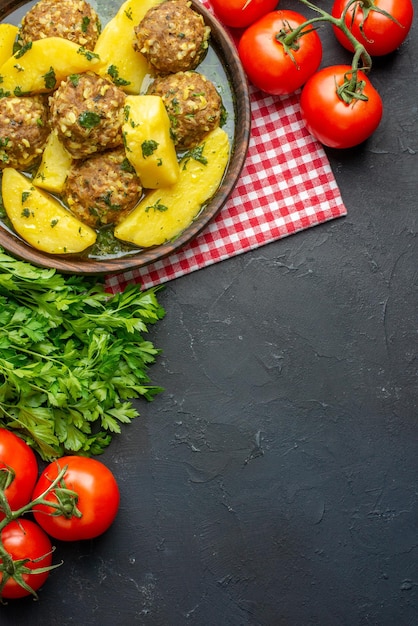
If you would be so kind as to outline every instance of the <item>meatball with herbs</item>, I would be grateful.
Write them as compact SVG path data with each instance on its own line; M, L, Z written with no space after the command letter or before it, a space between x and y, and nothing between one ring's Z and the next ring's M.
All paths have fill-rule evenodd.
M109 81L92 73L68 76L49 98L52 126L56 129L60 139L70 154L76 159L85 158L95 153L123 145L122 125L123 121L125 96L124 92Z
M200 143L208 133L220 125L224 110L221 99L213 83L202 74L193 71L189 71L158 78L148 87L148 94L157 95L162 98L170 120L170 132L177 150L185 150L194 147Z
M0 98L0 169L11 167L23 170L27 169L39 159L42 153L50 131L48 106L45 96L39 95L20 97L11 96Z
M23 45L33 41L50 37L58 37L70 40L87 49L93 50L101 30L100 21L94 9L84 0L40 0L23 16L19 35L19 39Z
M95 228L117 223L131 211L141 197L142 193L142 188L139 178L126 157L124 148L98 154L83 161L75 161L69 173L64 192L64 199L72 213L85 224Z
M181 71L192 70L196 68L206 54L211 29L205 25L203 17L191 8L190 3L185 0L167 0L162 3L149 9L142 21L135 28L134 48L145 56L154 72L159 75L164 75Z

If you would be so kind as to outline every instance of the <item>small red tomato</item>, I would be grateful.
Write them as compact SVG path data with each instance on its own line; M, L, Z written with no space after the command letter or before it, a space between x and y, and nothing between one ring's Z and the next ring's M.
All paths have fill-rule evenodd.
M71 541L91 539L100 535L106 531L114 521L119 507L120 495L118 486L115 478L111 471L102 463L94 459L80 456L65 456L49 464L42 473L35 487L32 498L34 500L50 487L61 471L68 467L63 477L63 484L58 485L76 493L78 497L76 504L80 516L73 515L70 509L67 515L57 515L56 509L44 504L36 504L33 508L35 518L38 523L50 536L63 541ZM46 495L45 499L51 502L57 502L55 487Z
M268 94L277 95L286 95L292 93L302 86L306 81L318 68L322 57L322 45L318 34L309 25L292 41L292 33L306 22L306 18L301 14L288 10L272 11L258 20L245 30L238 45L238 52L245 71L250 81L257 87Z
M352 76L352 67L343 65L337 65L324 68L312 76L303 88L300 100L301 116L310 133L326 146L333 148L347 148L355 146L363 142L376 130L382 117L383 107L380 96L363 72L357 71L357 85L361 85L361 94L365 99L353 99L349 102L345 102L340 96L338 91Z
M30 502L32 492L38 478L38 467L36 457L34 451L18 436L12 432L5 429L0 429L0 484L3 485L6 478L6 471L9 467L16 474L10 485L5 490L5 494L7 498L9 505L12 510L17 510ZM4 514L0 511L0 520L4 518Z
M264 15L277 7L278 0L209 0L212 6L216 15L223 24L235 28L245 28Z
M380 56L388 54L396 50L406 38L412 25L414 10L412 0L376 0L369 2L346 0L335 0L332 9L332 15L339 19L349 3L350 5L345 16L345 24L354 36L364 47L371 56ZM340 28L332 26L337 39L346 49L353 51L354 47Z
M51 542L48 536L37 524L24 518L20 518L7 524L1 531L1 539L3 547L14 561L25 560L24 564L16 564L16 574L21 574L24 582L35 592L44 584L49 575L49 571L38 573L22 572L22 566L31 570L50 567L52 562L52 549ZM16 599L31 595L31 591L20 585L16 577L12 576L6 580L0 596L5 599ZM0 584L3 580L4 573L1 569L5 566L4 561L0 555Z

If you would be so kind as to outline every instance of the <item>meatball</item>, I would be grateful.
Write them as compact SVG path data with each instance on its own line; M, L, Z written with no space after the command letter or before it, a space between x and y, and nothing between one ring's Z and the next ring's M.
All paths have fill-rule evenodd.
M23 16L19 36L22 44L49 37L60 37L74 42L85 48L93 50L101 29L98 16L92 7L84 0L40 0Z
M122 128L125 97L124 92L106 79L91 73L86 73L68 77L49 98L51 114L51 124L57 131L59 137L70 154L77 159L86 157L95 153L121 146L123 142Z
M203 75L193 71L181 72L169 76L156 78L147 90L149 94L161 96L169 117L171 134L177 150L189 149L200 143L208 132L219 126L223 109L221 98L212 82Z
M117 223L135 206L142 194L142 187L138 177L127 158L124 148L95 155L83 161L75 161L69 173L63 196L73 214L84 223L94 228Z
M166 1L150 9L135 30L134 48L139 51L145 56L154 72L159 75L164 75L177 72L195 69L202 60L207 51L210 32L210 28L204 25L203 17L191 8L188 0L166 0Z
M50 128L48 120L49 114L46 97L39 95L19 97L12 96L0 98L0 169L7 167L12 167L23 170L31 166L41 155L49 134Z

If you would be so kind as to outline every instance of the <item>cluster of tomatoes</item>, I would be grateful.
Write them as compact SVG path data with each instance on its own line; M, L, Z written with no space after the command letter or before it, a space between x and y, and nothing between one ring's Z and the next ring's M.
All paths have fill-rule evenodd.
M75 541L95 538L107 530L113 522L119 507L120 493L115 477L104 464L94 459L80 456L66 456L52 462L40 472L35 453L19 436L5 429L0 429L0 599L15 599L34 594L44 584L53 568L52 559L53 550L50 538L62 541Z
M269 94L283 96L294 92L301 88L300 107L303 120L310 133L326 146L334 148L348 148L362 143L376 130L382 117L383 107L381 98L368 77L373 57L386 55L396 50L406 38L412 24L414 10L412 0L335 0L330 13L314 5L308 0L299 0L315 12L315 17L308 20L304 15L294 11L277 9L278 0L210 0L215 13L223 25L244 30L238 36L238 51L244 70L254 86ZM353 65L334 65L318 70L322 59L322 44L317 32L317 25L321 22L329 22L337 39L346 49L353 53Z

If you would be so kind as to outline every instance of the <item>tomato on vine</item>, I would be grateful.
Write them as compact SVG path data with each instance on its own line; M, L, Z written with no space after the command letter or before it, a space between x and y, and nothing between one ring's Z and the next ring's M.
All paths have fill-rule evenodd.
M309 132L324 145L333 148L348 148L358 145L371 136L380 123L383 111L383 107L381 97L365 74L359 70L354 71L351 66L338 65L324 68L310 78L302 90L300 104L302 118Z
M238 51L244 69L250 81L257 87L268 94L277 95L286 95L292 93L302 86L306 81L318 68L322 57L322 45L319 36L310 24L306 25L306 17L296 12L288 10L279 10L270 12L255 22L245 30L239 42Z
M245 28L267 13L275 9L279 0L209 0L218 19L226 26L237 28Z
M345 24L354 36L364 47L371 56L383 56L396 50L406 38L412 25L414 10L412 0L335 0L331 12L332 16L338 19L344 17ZM353 52L353 46L341 29L334 25L333 29L337 40L347 49Z
M75 541L95 538L106 531L114 521L119 507L120 495L116 480L112 472L101 462L91 458L78 456L65 456L47 465L42 473L35 487L32 498L35 502L48 489L61 472L65 470L63 477L53 489L43 498L46 502L42 503L35 503L33 510L35 520L50 536L63 541ZM60 511L55 507L48 505L47 502L57 503L60 502Z
M36 594L37 590L44 585L52 568L52 548L50 539L44 531L35 523L25 518L21 518L10 522L1 530L0 573L0 596L4 599L17 599Z
M0 487L3 491L6 498L11 509L16 510L27 504L31 498L32 492L38 478L38 467L35 454L31 448L18 436L12 432L4 428L0 428ZM5 518L4 512L1 509L1 502L0 504L0 520Z

